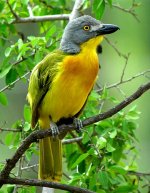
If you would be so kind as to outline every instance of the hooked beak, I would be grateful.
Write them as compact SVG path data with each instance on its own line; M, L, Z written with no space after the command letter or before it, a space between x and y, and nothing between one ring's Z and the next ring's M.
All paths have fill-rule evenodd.
M97 36L102 35L109 34L113 33L119 29L121 29L117 26L112 24L102 24L102 28L101 26L100 28L96 30L97 34Z

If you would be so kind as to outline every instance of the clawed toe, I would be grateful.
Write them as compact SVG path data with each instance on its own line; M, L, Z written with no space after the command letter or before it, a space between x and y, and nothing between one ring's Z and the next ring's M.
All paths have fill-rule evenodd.
M80 133L82 128L83 128L83 125L81 120L77 118L74 118L73 122L75 126L76 131L79 133Z
M52 123L51 121L50 126L52 133L52 137L54 137L58 136L60 132L59 131L58 127L53 121Z

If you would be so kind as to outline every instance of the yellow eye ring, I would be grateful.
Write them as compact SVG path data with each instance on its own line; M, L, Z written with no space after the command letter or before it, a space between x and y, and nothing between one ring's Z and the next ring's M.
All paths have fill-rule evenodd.
M90 26L88 25L86 25L82 28L86 31L89 31L90 30Z

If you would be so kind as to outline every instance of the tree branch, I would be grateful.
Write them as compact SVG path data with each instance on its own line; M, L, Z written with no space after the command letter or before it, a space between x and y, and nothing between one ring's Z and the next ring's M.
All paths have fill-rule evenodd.
M81 9L83 4L83 0L76 0L73 8L71 13L69 17L69 20L72 20L80 16L81 15L80 12Z
M8 178L9 175L11 171L15 166L19 159L29 147L31 143L35 142L38 140L36 139L41 139L52 135L52 133L50 129L46 129L48 130L41 130L35 131L32 133L26 138L25 138L20 146L12 157L12 158L7 160L5 165L0 174L0 179ZM117 105L106 112L100 114L86 119L83 121L83 125L84 127L97 122L103 120L112 116L124 108L138 98L144 93L148 90L150 89L150 82L149 82L142 86L141 86L130 96ZM70 131L74 129L74 125L72 124L70 125L63 125L59 127L60 135L65 132ZM2 186L2 183L1 184Z
M7 2L9 6L10 10L14 16L15 18L15 20L11 23L22 23L39 22L49 21L58 20L66 20L70 19L71 20L77 17L79 17L80 13L79 12L82 7L83 3L83 0L76 0L73 8L71 14L62 14L50 15L38 16L34 16L31 14L30 15L29 17L25 17L25 18L20 17L17 15L16 14L12 9L10 5L7 0ZM31 9L30 8L30 13L31 13ZM29 7L28 8L29 10Z
M8 178L4 179L0 178L0 183L5 184L11 184L26 185L33 186L46 187L58 189L63 190L65 190L76 193L93 193L95 192L85 189L81 188L68 185L58 183L54 182L45 181L34 179L28 180L30 179L24 179L12 178Z
M69 18L69 14L58 14L54 15L50 15L38 16L27 17L23 18L18 18L16 21L16 19L11 23L23 23L38 22L50 21L59 20L68 20Z
M148 90L150 89L150 82L149 82L144 85L140 86L132 95L128 97L120 103L106 112L100 114L86 119L86 120L83 121L83 125L86 126L97 122L103 120L112 116L124 108L131 103L137 99L144 93Z

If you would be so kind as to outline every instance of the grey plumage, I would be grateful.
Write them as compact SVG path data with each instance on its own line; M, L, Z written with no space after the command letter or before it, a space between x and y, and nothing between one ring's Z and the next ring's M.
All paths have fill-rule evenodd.
M64 31L60 45L60 49L66 53L72 54L76 54L80 52L81 48L80 47L81 44L99 35L102 35L111 33L119 29L117 26L110 24L103 24L98 20L88 15L84 15L84 16L79 17L70 21L66 27ZM84 26L88 26L90 30L86 30L85 31Z
M80 51L80 45L93 37L97 36L96 35L96 30L93 29L98 27L99 28L101 24L100 21L96 20L97 19L90 17L92 16L84 15L69 22L64 31L64 33L62 37L62 40L60 44L60 49L64 51L64 52L71 53L79 53ZM89 31L86 31L83 29L85 25L91 26Z

